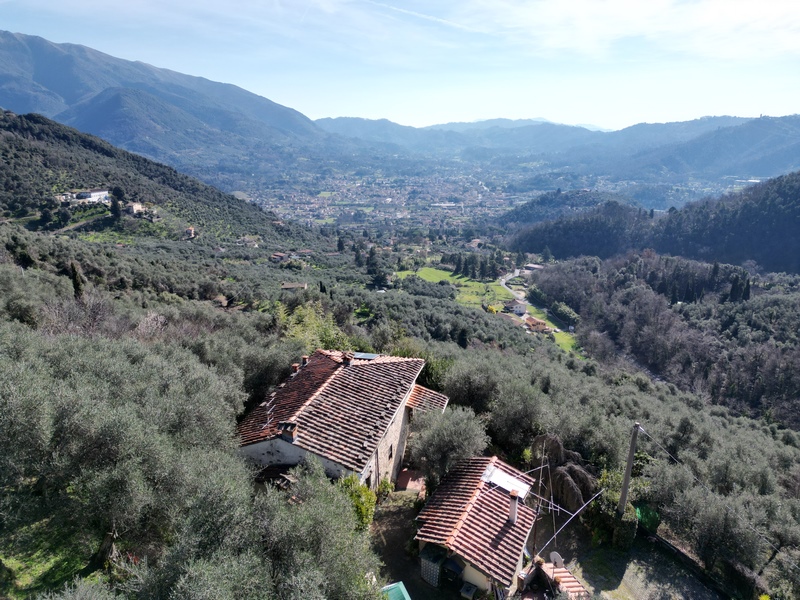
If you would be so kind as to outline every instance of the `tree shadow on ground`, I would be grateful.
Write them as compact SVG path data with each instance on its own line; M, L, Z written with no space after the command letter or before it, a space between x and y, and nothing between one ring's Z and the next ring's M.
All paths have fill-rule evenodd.
M87 558L90 554L86 545L77 536L65 535L46 519L21 528L9 535L0 544L0 555L7 570L0 579L0 597L33 597L41 593L62 588L65 583L70 582L77 576L85 576Z
M420 572L420 561L415 551L417 542L413 542L415 518L418 512L415 502L417 495L416 491L393 492L377 509L371 532L374 548L384 564L381 575L390 582L402 581L413 600L456 600L460 598L457 585L443 586L437 589L422 580Z
M644 537L638 536L630 552L615 550L608 544L594 545L589 530L576 518L539 554L549 562L551 551L556 550L561 554L567 567L585 584L591 593L620 600L661 600L690 598L694 600L718 600L721 596L707 587L671 554L656 544L651 543ZM537 549L552 539L554 529L552 517L548 515L537 526ZM562 515L555 518L555 530L562 526L568 516Z

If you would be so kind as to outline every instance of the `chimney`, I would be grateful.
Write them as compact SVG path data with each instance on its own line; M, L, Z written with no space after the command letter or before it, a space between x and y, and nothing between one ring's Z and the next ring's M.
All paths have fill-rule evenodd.
M353 358L353 353L351 352L345 352L343 355L343 365L346 366L350 366L352 362Z
M299 371L300 367L300 364L298 363L294 363L291 365L292 369L292 373L295 374Z
M308 364L309 356L307 355L303 355L301 358L301 368L306 366Z
M290 443L294 443L297 439L298 435L298 424L295 422L286 421L288 422L282 422L278 424L278 428L282 439Z
M508 519L511 524L515 523L517 519L518 505L518 494L517 490L511 490L510 495L509 517Z

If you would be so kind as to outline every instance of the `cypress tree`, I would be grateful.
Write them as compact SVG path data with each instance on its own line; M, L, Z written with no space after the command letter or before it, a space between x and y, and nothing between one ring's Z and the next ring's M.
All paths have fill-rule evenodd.
M73 288L73 292L76 300L81 300L84 292L83 283L82 277L78 267L73 260L70 264L70 276Z

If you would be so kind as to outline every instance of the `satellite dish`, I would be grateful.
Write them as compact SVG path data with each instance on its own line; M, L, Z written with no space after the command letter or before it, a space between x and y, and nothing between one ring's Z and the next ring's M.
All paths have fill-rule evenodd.
M556 568L564 568L564 563L563 559L558 552L554 551L550 553L550 559Z

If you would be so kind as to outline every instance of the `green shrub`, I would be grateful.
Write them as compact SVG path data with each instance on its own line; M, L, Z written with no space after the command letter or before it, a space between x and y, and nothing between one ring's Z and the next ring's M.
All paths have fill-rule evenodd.
M377 491L377 496L381 501L385 499L390 494L394 491L395 487L394 483L388 478L385 477L380 480Z
M377 500L375 492L370 489L365 485L360 483L358 478L354 473L339 480L338 485L349 495L361 529L367 529L372 522L374 517Z
M592 531L593 542L601 543L610 539L614 547L623 550L628 550L634 542L638 526L637 512L629 500L626 506L624 514L620 517L615 510L620 499L620 493L618 484L621 480L618 473L604 472L600 479L600 485L607 488L606 492L593 501L587 511L586 520Z

